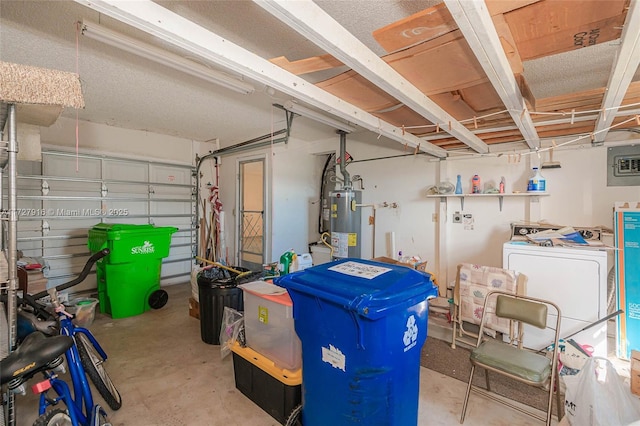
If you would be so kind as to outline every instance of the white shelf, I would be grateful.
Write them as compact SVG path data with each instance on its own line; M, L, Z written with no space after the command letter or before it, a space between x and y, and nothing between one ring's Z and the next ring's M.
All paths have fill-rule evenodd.
M505 193L483 194L443 194L427 195L427 198L440 198L442 202L445 202L447 198L460 198L461 210L464 210L464 198L476 198L491 197L498 198L499 202L500 211L502 211L503 201L504 197L533 197L548 196L550 193L542 192L524 192L522 193Z

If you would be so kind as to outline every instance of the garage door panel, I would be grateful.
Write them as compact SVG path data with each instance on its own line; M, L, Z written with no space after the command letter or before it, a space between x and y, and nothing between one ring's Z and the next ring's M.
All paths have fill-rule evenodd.
M194 191L193 167L83 154L77 156L64 153L44 151L42 163L28 161L19 168L19 181L18 206L32 213L30 217L18 222L18 248L26 251L25 255L42 256L49 267L48 274L51 286L70 280L80 272L90 254L87 245L87 232L99 222L131 224L154 224L158 226L172 226L182 229L173 239L169 255L164 261L163 272L173 283L177 277L188 282L195 245L195 234L192 230L195 208L192 198ZM97 289L93 274L73 291ZM43 184L48 189L43 192Z
M167 165L151 164L150 169L150 182L167 183L178 185L191 185L192 181L192 171L183 167L178 167Z
M98 159L94 159L83 157L79 157L64 155L57 155L54 159L43 152L43 160L42 167L44 176L50 176L73 177L79 180L80 178L91 179L100 179L101 167L101 161Z
M108 180L115 180L143 182L148 183L148 165L142 162L137 162L122 160L117 161L115 160L104 160L104 174L103 179Z
M190 215L192 211L192 206L189 204L181 202L160 201L156 201L151 204L151 214L158 214L160 215L167 214L167 212L171 212L177 215Z
M129 184L109 182L104 184L108 191L108 195L111 196L138 198L142 195L142 196L146 196L149 192L149 184Z

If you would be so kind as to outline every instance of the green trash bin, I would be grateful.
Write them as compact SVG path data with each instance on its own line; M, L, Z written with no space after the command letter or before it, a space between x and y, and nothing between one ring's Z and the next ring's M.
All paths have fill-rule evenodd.
M110 249L110 254L98 261L96 268L100 312L109 314L114 318L123 318L141 314L152 308L160 308L167 302L167 293L160 289L160 276L162 259L168 256L172 234L178 230L174 227L157 227L150 225L113 224L99 223L88 231L88 244L90 252L94 253L106 248Z

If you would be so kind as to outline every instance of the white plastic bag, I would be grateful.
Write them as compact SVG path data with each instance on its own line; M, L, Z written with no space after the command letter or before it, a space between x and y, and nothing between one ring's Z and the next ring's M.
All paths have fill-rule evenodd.
M566 385L565 406L565 414L572 426L625 426L640 419L640 400L630 393L629 387L625 385L624 381L617 373L612 363L605 358L594 357L587 360L577 375L563 377Z
M244 320L243 313L229 307L225 306L223 312L221 327L219 338L221 353L221 360L231 353L231 348L236 340L243 346L245 345L244 338Z

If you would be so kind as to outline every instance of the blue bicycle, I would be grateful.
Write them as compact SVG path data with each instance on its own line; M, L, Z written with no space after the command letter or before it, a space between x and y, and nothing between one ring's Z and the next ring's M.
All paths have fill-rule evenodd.
M108 254L110 250L106 249L91 256L78 277L69 282L32 296L24 295L22 299L23 305L32 307L32 311L26 320L23 316L22 331L27 330L26 336L17 350L0 362L2 385L8 384L9 391L14 392L38 372L43 372L45 380L32 387L36 393L40 393L39 416L33 426L59 425L86 426L108 425L106 413L102 407L94 402L87 376L88 376L111 409L116 410L122 406L121 396L106 371L103 364L108 357L95 338L88 329L76 326L72 321L73 315L67 313L63 305L58 303L57 292L71 287L83 281L89 273L94 263ZM58 377L60 362L56 361L64 351L73 389L73 393L67 383ZM37 300L50 295L55 314L43 309ZM43 338L55 328L50 325L51 315L57 318L59 336ZM54 408L62 401L67 408Z

